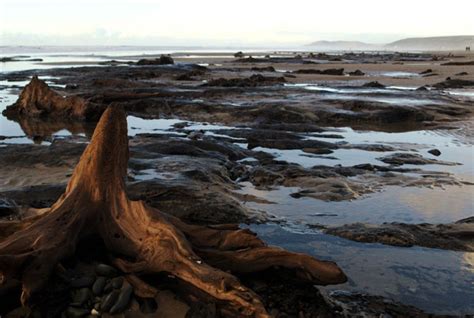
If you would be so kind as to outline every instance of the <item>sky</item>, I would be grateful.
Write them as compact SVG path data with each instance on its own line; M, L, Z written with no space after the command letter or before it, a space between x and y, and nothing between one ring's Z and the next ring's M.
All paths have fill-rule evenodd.
M454 35L474 35L474 0L429 1L417 0L384 1L380 0L347 0L331 1L301 0L179 0L0 0L0 45L132 45L229 46L302 45L319 40L352 40L376 43L386 43L407 37Z

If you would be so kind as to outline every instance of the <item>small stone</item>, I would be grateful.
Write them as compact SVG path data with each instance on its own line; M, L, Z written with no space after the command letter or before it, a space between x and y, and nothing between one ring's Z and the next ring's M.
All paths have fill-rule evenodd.
M71 287L75 288L79 288L90 287L94 283L95 279L94 277L90 275L86 275L79 278L75 279L71 281Z
M113 288L118 289L120 289L122 287L123 283L123 277L117 277L113 279L112 279L111 283Z
M130 286L126 286L126 287L122 289L120 293L117 301L111 309L110 312L112 314L120 313L126 309L130 301L133 292L133 288Z
M95 316L99 316L99 312L95 309L92 309L91 311L91 315Z
M73 300L74 305L81 306L88 301L88 300L92 298L92 293L90 289L88 288L81 288L76 294Z
M120 291L116 290L114 290L104 298L104 300L100 306L100 310L104 312L108 312L116 302L120 293Z
M99 276L114 277L118 275L118 274L117 270L113 267L105 264L98 264L96 268L96 272Z
M441 155L441 151L437 149L432 149L427 152L435 156L439 156Z
M89 314L89 311L85 309L81 308L72 307L68 307L66 311L66 316L69 318L73 318L84 317Z
M112 282L109 281L105 286L103 292L104 293L108 293L112 291L113 289Z
M106 278L104 277L98 277L92 287L92 290L95 295L101 295L103 292L104 288L106 284Z

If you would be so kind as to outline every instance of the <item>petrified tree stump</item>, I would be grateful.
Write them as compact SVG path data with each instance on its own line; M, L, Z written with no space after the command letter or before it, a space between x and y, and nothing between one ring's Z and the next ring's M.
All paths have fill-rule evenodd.
M63 259L74 254L79 241L94 234L100 236L113 259L115 265L128 275L138 295L151 295L157 290L141 280L140 275L150 273L165 272L175 276L192 290L200 291L199 295L205 294L215 299L220 310L228 315L262 317L268 316L260 299L255 293L244 286L231 273L246 273L264 270L274 266L289 269L304 280L323 285L346 282L346 276L335 263L317 260L304 254L290 253L279 248L267 246L249 230L239 229L237 225L205 226L190 225L148 206L143 202L129 200L125 190L125 181L128 159L128 142L126 116L122 108L109 107L102 116L96 128L91 141L77 165L64 194L48 209L36 210L34 215L21 221L0 223L0 289L12 281L20 281L22 286L21 302L28 305L33 296L44 287L56 265Z

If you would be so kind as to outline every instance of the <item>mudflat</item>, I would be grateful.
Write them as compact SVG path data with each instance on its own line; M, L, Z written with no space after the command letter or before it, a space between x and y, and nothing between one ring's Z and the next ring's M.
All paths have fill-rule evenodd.
M111 312L129 316L217 317L241 306L247 315L281 317L332 317L360 311L373 318L383 313L399 316L422 316L430 314L472 314L474 310L467 300L474 292L466 279L474 266L469 258L461 265L468 269L450 273L466 287L460 298L461 310L435 308L413 295L411 301L399 295L360 293L358 276L351 277L350 263L340 255L331 255L332 245L357 244L361 249L379 243L398 252L428 253L432 250L472 255L474 243L473 202L473 152L474 54L465 52L320 54L307 52L253 52L237 58L228 53L123 56L112 60L47 63L48 67L0 74L0 82L14 99L3 111L3 123L19 125L22 133L0 135L0 200L2 221L17 225L55 210L71 195L71 180L102 180L98 193L107 182L109 165L122 167L123 188L117 189L123 210L138 199L146 204L147 217L161 219L161 215L181 232L202 260L239 278L239 286L232 279L227 288L246 289L258 303L246 304L247 298L239 294L221 298L216 291L203 295L195 290L201 283L175 275L176 265L150 275L150 268L134 271L122 263L111 260L111 255L127 254L106 237L108 225L76 242L78 248L42 275L47 292L33 302L32 312L53 315L81 316L94 310L106 316ZM247 235L232 252L243 250L244 244L265 245L256 235L278 239L266 233L273 227L321 236L325 240L341 240L326 244L326 261L335 261L351 282L344 285L343 275L299 280L302 273L278 258L273 267L253 261L258 272L238 270L204 248L202 240L192 232L212 231L212 237ZM21 285L16 281L0 291L12 299L0 308L11 316L28 314L19 305ZM0 227L0 258L17 243L13 226ZM98 172L82 178L76 167L85 167L83 152L102 162L90 169ZM122 134L104 133L100 142L94 131L99 120L101 129L109 126ZM305 248L289 239L279 245L296 252ZM123 153L106 145L122 140L117 146L130 151L126 159L117 159ZM451 202L441 213L434 207L439 201ZM338 290L317 288L313 284L335 284ZM401 203L411 193L419 193L411 204ZM122 279L126 282L115 288L112 282ZM313 257L321 256L317 250L308 252ZM421 286L422 299L429 288ZM121 121L121 126L114 126L113 118ZM114 275L100 272L107 267Z

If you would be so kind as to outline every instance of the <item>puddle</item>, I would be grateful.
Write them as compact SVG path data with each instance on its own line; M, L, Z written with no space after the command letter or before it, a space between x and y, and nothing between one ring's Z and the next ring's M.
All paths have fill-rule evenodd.
M369 72L369 75L374 76L381 76L390 77L405 78L416 77L420 77L420 74L411 72L406 72L395 71L391 72Z
M386 246L379 244L366 244L354 242L332 236L315 233L300 233L282 228L276 225L254 225L250 228L269 244L281 246L289 250L310 254L318 258L337 262L349 277L349 281L342 285L323 287L329 290L336 290L341 289L384 296L406 304L413 305L432 313L457 315L472 314L474 308L474 253L466 253L416 247L412 248L402 248Z
M262 210L285 220L291 225L302 230L306 229L308 224L340 225L357 222L380 224L386 222L421 223L450 223L471 216L474 209L474 202L472 198L473 188L465 186L445 186L444 189L438 188L425 188L388 186L381 192L375 192L353 201L323 201L308 197L296 198L291 197L290 194L301 191L300 187L280 187L274 190L259 190L248 182L243 182L239 193L252 195L277 204L265 204L246 201L245 206L255 210Z

